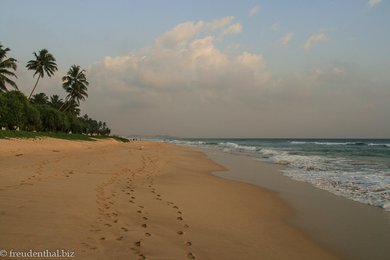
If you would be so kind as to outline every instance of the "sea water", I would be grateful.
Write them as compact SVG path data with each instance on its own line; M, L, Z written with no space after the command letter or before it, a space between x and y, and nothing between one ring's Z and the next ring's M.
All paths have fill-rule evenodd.
M386 211L390 211L390 139L167 139L163 141L177 144L204 147L220 150L227 153L249 156L255 160L264 161L285 165L283 174L295 180L307 182L318 188L329 191L334 194L366 204L381 207Z

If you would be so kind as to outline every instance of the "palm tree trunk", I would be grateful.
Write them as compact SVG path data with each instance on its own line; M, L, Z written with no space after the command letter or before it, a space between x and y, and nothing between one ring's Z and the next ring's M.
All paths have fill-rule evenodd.
M58 111L62 111L61 110L65 104L65 101L58 110Z
M28 100L30 100L33 93L37 85L40 78L40 75L39 75L33 89L32 90L28 98Z
M66 110L69 109L72 104L73 100L71 99L69 100L67 101L69 101L69 105L62 111L64 112L68 111ZM64 104L65 104L65 103L64 102Z

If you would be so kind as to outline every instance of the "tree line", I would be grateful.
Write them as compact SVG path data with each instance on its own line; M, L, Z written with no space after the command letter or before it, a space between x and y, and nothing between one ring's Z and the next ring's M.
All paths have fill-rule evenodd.
M87 115L80 116L80 102L85 100L88 96L87 92L89 84L86 77L85 71L79 65L72 65L66 75L62 77L62 86L66 93L65 100L61 99L58 95L53 95L49 97L44 93L40 93L34 94L38 84L39 80L45 76L51 77L58 70L55 57L46 49L42 49L38 53L34 52L35 59L28 61L26 66L28 70L34 71L33 77L37 76L37 78L31 92L28 97L19 91L18 87L14 80L18 76L15 74L17 67L17 59L6 56L10 49L4 48L0 43L0 128L12 130L40 131L51 132L80 133L92 135L109 135L111 131L104 122L94 120Z

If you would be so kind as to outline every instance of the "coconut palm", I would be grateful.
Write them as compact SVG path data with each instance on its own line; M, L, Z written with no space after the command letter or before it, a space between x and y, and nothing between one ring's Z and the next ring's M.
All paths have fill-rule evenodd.
M44 93L38 93L34 95L31 98L31 102L34 104L42 104L40 105L48 104L49 100L48 96Z
M13 71L16 71L17 67L17 60L13 58L7 58L7 52L11 50L8 48L3 48L3 45L0 44L0 92L6 92L8 91L6 85L7 84L11 85L11 86L17 90L18 89L16 83L10 79L9 78L9 77L13 77L17 78L17 77Z
M35 60L30 60L27 64L27 66L26 66L28 70L34 70L35 72L33 77L38 74L38 77L36 82L29 96L29 100L30 99L41 77L43 78L46 72L47 77L51 77L54 73L54 72L58 70L56 62L55 63L56 60L53 55L49 53L47 49L43 49L38 52L38 54L34 51Z
M52 107L58 109L65 103L60 98L58 95L52 95L50 98L50 102L49 102Z
M68 94L66 97L66 103L70 104L63 110L65 111L69 108L72 103L74 103L78 105L80 104L80 100L85 100L86 97L88 97L87 91L87 87L89 83L86 78L85 71L80 68L80 66L76 65L72 65L67 74L67 75L62 78L63 82L63 87Z

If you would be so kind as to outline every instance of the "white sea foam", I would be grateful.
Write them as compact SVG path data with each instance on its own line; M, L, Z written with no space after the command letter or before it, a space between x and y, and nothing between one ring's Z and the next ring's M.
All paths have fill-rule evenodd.
M257 150L258 148L254 146L251 146L239 145L235 143L231 142L222 142L217 145L225 152L243 151L253 152Z
M368 141L362 142L359 140L348 142L339 142L318 140L308 141L289 141L285 143L278 141L274 142L270 141L256 143L256 141L251 140L245 143L245 140L237 143L234 140L221 142L217 140L209 141L174 140L170 143L193 146L196 145L212 147L228 153L237 154L237 153L252 156L261 161L265 160L278 164L286 165L286 169L282 173L295 180L307 182L318 188L329 191L334 194L367 204L382 207L385 211L390 211L390 172L388 160L384 159L375 160L369 159L363 159L350 153L351 149L359 154L369 152L374 149L376 157L377 151L375 147L386 154L388 150L383 150L382 147L390 147L390 143L386 141L381 143ZM318 145L318 148L313 150L311 145ZM348 149L341 148L348 145ZM324 149L322 153L321 145ZM330 147L334 146L334 150Z
M183 145L193 146L196 145L203 145L207 143L203 141L194 141L178 140L169 140L168 143Z

